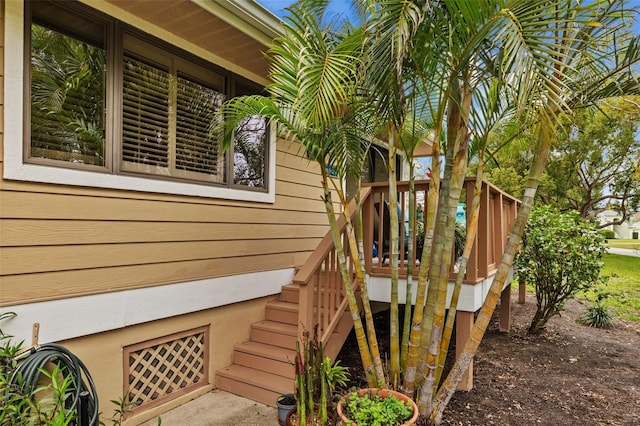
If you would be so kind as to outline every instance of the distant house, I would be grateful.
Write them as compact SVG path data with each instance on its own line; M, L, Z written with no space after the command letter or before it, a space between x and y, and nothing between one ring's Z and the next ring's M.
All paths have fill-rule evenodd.
M624 222L618 225L608 225L602 229L607 229L613 231L615 235L615 238L622 239L640 239L640 213L636 213ZM596 218L600 224L608 223L614 221L619 220L621 217L620 213L612 210L605 210L597 215Z
M221 102L234 96L261 93L268 82L267 46L280 32L279 20L253 0L122 0L40 1L4 0L0 5L1 48L5 56L0 70L1 139L0 222L0 312L15 311L18 316L1 324L2 331L30 343L33 323L40 324L39 342L59 342L83 359L95 381L103 413L110 414L109 403L127 393L138 405L126 422L135 425L211 390L215 386L273 405L278 394L293 390L293 353L300 330L318 328L327 353L335 357L352 327L332 237L328 231L319 170L296 145L277 140L274 130L257 115L238 126L232 149L224 152L208 126ZM520 203L485 180L480 193L478 232L469 260L457 312L456 330L460 350L495 276ZM383 248L390 235L383 207L389 196L384 157L372 155L363 172L363 239L365 246ZM390 302L390 266L381 255L365 259L372 301ZM508 279L502 294L500 330L509 329L510 287ZM398 183L400 217L407 217L409 183ZM399 251L401 274L406 277L410 257L403 237ZM426 179L416 183L416 199L424 200L430 184ZM469 206L475 192L475 179L467 179L465 205ZM471 389L473 370L471 365L460 388ZM467 223L471 217L459 208L458 221Z

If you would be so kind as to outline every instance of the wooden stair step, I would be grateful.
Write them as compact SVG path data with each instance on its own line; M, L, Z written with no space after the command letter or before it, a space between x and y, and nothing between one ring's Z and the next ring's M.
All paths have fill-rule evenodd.
M293 392L293 380L289 379L273 374L239 365L230 365L217 371L215 382L216 388L257 401L270 406L276 406L276 400L280 395Z
M280 322L288 324L296 325L298 321L298 304L289 302L277 301L271 301L267 303L265 310L265 319L271 321Z
M250 340L256 342L263 343L290 349L294 349L297 336L298 329L296 325L264 320L251 325Z
M297 303L299 302L299 284L289 284L284 286L283 285L279 299L284 302Z
M252 368L292 379L295 374L294 367L295 351L293 350L262 343L249 341L234 345L234 364Z

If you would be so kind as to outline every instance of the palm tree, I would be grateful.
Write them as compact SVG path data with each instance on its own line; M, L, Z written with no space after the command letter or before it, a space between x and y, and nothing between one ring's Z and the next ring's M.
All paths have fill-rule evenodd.
M552 138L563 117L570 116L575 109L591 105L602 99L640 92L639 76L632 69L640 60L637 38L625 37L623 30L623 2L596 1L586 5L575 1L561 2L514 2L502 24L501 34L503 38L504 54L503 63L508 65L507 87L514 95L514 107L528 123L535 123L537 131L536 149L525 191L524 198L488 296L481 309L463 351L446 380L439 388L433 402L430 418L436 425L440 422L443 411L474 354L486 329L513 261L549 152Z
M360 259L354 226L351 222L347 198L339 183L348 175L359 178L367 147L365 132L371 133L361 113L367 106L358 96L358 73L361 69L364 34L362 30L347 26L338 34L329 27L321 24L326 1L304 0L289 8L287 22L283 24L286 36L275 39L268 53L271 64L270 76L271 82L266 89L270 96L244 96L230 100L220 109L224 120L213 120L213 126L224 123L225 147L229 147L235 131L246 117L258 115L266 118L272 126L276 126L278 135L286 140L299 142L304 148L307 157L319 164L322 176L323 198L338 258L363 364L371 386L381 385L385 380L374 331L373 318L368 302L362 262L354 261L353 265L363 298L368 337L365 333L353 287L347 256L337 224L332 195L337 195L347 222L349 241L350 259ZM333 179L326 170L330 163L336 169L338 177Z
M359 178L364 136L386 138L391 160L400 149L410 157L414 145L425 138L409 129L418 120L432 124L433 172L427 200L424 247L418 276L417 297L407 347L406 364L400 361L397 310L397 279L392 286L392 345L390 377L384 377L368 300L362 265L362 244L357 241L353 224L347 220L348 247L363 297L367 327L365 334L351 285L345 286L363 363L370 385L402 383L401 390L414 397L418 388L420 412L436 424L474 355L505 284L544 167L555 128L562 117L570 117L573 110L601 99L640 91L633 65L640 59L637 39L625 37L620 28L627 16L621 12L622 2L595 0L586 5L576 0L484 0L473 2L453 0L413 0L359 1L365 19L362 28L348 28L337 34L320 25L324 2L305 0L291 8L284 38L276 39L270 51L272 84L267 87L270 97L241 97L224 105L225 139L229 145L233 132L246 116L261 115L269 119L284 138L299 141L321 170L325 205L345 284L350 282L346 254L338 230L331 195L337 194L346 219L350 217L346 196L325 171L328 163L337 166L339 179L350 173ZM481 182L483 154L491 130L503 117L537 131L536 150L524 198L488 296L473 327L471 338L447 378L440 384L443 358L448 348L455 305L446 321L446 296L455 229L455 216L474 140L480 145L477 183ZM390 231L390 259L397 272L397 228ZM389 167L390 205L395 206L395 171ZM468 257L474 232L473 220L464 254ZM397 209L390 208L390 224L397 227ZM441 155L445 163L442 180L439 175Z
M438 2L366 2L374 35L372 45L367 51L367 81L379 108L379 114L387 119L386 135L392 148L401 132L411 95L423 99L433 126L434 160L440 156L440 135L444 138L445 168L442 184L432 184L432 189L438 188L438 201L432 199L431 214L438 213L427 222L426 233L434 237L431 246L427 242L418 282L418 301L414 314L403 391L413 395L415 382L424 377L419 404L422 413L437 421L445 405L443 395L450 397L470 361L484 331L481 322L476 323L474 339L456 365L456 375L451 375L443 385L439 385L438 358L442 359L445 304L457 205L466 171L471 135L481 135L484 142L495 121L488 119L497 104L487 100L491 97L511 102L501 108L503 113L509 111L520 122L538 122L540 144L532 170L528 193L511 236L490 296L481 313L487 321L497 301L522 232L521 225L526 219L548 151L548 144L560 117L571 113L581 103L589 103L605 96L617 96L638 90L638 83L629 67L637 61L636 41L613 37L621 30L618 25L622 3L596 0L586 5L573 1L489 1L467 2L445 0ZM420 79L421 93L406 93L416 75ZM394 355L395 347L392 339L391 374L395 374ZM421 306L429 275L426 306ZM392 318L395 290L392 286ZM390 193L394 193L390 175ZM391 230L392 239L398 234Z

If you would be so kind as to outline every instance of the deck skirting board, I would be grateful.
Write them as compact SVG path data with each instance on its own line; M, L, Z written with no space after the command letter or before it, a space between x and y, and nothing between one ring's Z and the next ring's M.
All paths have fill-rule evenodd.
M461 311L474 312L480 309L484 301L495 276L495 273L486 279L474 284L463 284L460 295L457 310ZM390 303L390 279L385 277L369 277L369 284L368 288L370 301ZM406 279L398 279L398 286L399 300L401 304L405 300L406 290ZM448 286L447 297L447 306L449 306L455 282L450 281ZM412 303L415 304L417 284L417 280L414 280L412 287ZM513 268L512 268L507 279L504 287L510 285L513 278Z
M282 286L291 282L294 274L294 268L260 272L130 290L3 307L2 312L15 312L17 317L3 321L0 327L5 334L13 336L15 341L31 342L32 326L36 322L40 323L39 343L59 341L126 327L142 323L200 311L280 293Z

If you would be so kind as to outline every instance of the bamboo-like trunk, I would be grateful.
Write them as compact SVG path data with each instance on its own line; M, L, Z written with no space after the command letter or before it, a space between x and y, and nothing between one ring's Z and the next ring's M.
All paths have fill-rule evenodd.
M475 355L498 302L504 285L512 266L517 249L521 241L525 225L533 205L536 192L549 154L551 141L554 133L554 129L547 116L542 114L538 134L538 142L532 166L528 178L522 203L508 239L506 247L492 284L472 328L470 337L465 344L462 352L436 395L429 418L435 424L440 424L444 410L454 393L471 361Z
M442 334L444 329L447 295L455 230L455 220L457 208L466 174L467 166L468 145L470 137L468 124L471 104L471 89L468 83L462 81L462 87L454 92L460 102L452 102L448 118L447 135L448 144L447 149L447 157L451 159L451 166L446 165L445 180L441 193L442 210L438 212L438 221L434 259L434 264L438 267L431 270L430 279L431 285L434 289L435 301L428 301L428 307L432 308L433 316L431 332L429 339L426 361L425 380L422 386L418 406L422 413L430 412L431 401L435 390L435 373Z
M367 378L368 385L372 387L377 386L379 381L374 366L371 353L360 315L357 301L352 284L352 279L350 275L341 236L338 227L330 191L327 180L326 169L321 165L323 179L322 181L324 193L323 199L330 226L330 230L337 254L341 274L344 284L345 294L347 299L353 322L356 337L364 371Z
M310 422L313 422L315 402L314 399L314 370L315 364L313 343L307 337L304 341L304 358L305 360L304 365L305 371L304 373L306 377L305 382L306 387L304 390L307 394L307 402L308 404L307 409Z
M408 190L409 204L408 202L409 214L408 218L409 222L408 238L406 292L405 293L405 307L403 323L403 330L401 344L401 355L400 364L401 371L405 371L407 364L408 350L410 331L411 326L413 274L415 263L413 259L415 251L414 237L415 233L416 217L415 171L414 169L413 158L409 155L409 185Z
M471 213L466 232L466 239L463 254L460 260L459 268L456 279L443 334L440 346L440 350L436 368L435 379L435 387L439 385L450 343L453 332L457 310L457 306L468 262L474 243L478 228L480 197L482 189L484 170L484 163L481 162L478 168L474 190L474 194L471 207L467 212L467 214Z
M301 426L306 426L306 398L302 397L306 391L305 381L305 368L302 357L300 346L300 342L296 341L295 373L296 376L295 387L297 398L296 410L299 424Z
M398 303L398 292L399 244L398 210L397 207L398 203L396 177L396 169L395 165L396 159L397 149L395 145L395 132L390 129L389 134L388 163L389 203L389 219L390 223L389 236L389 259L391 270L390 337L390 383L395 389L400 379L400 352L399 321L398 314L399 310Z
M403 392L412 398L416 386L421 339L422 330L424 321L423 317L425 305L425 296L427 292L427 280L429 272L436 217L438 207L440 182L440 129L436 128L433 139L433 151L432 155L431 176L425 203L423 252L419 271L415 307L413 313L408 349L407 362L404 377Z
M371 309L367 286L365 280L364 270L361 266L360 262L354 262L354 269L358 286L361 292L361 297L365 317L368 345L372 358L373 368L375 375L375 387L386 387L387 381L385 376L379 349L373 316ZM352 259L358 259L359 255L357 252L357 245L350 218L350 213L347 202L344 205L344 214L346 221L346 232L351 250Z
M320 380L320 390L319 413L319 417L322 424L326 424L327 420L327 397L328 393L327 386L327 381L324 362L325 362L323 346L317 334L318 327L315 327L314 332L314 344L317 344L317 350L314 351L315 361L317 366L316 371L318 375L317 380Z

